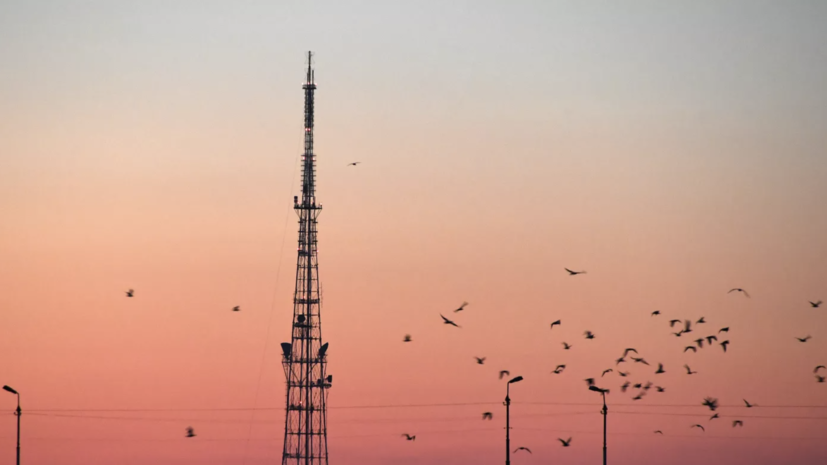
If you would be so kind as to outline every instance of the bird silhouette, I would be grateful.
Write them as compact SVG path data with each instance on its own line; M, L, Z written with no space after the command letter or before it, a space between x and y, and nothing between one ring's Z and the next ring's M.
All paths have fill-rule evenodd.
M631 373L627 372L624 372L618 371L618 374L622 377L626 377Z
M704 348L703 347L704 338L700 338L694 341L697 345L698 344L699 349L700 348Z
M407 433L405 433L400 436L407 438L406 439L406 440L411 441L415 441L416 437L415 435L411 435Z
M523 450L527 451L530 455L532 453L530 449L526 447L519 447L514 451L515 455L518 451Z
M356 161L358 162L352 162L345 166L356 166L362 162Z
M646 391L647 391L652 387L653 383L651 382L647 382L643 387L642 389Z
M639 389L643 386L642 385L641 383L637 383L633 385L634 388Z
M809 335L803 338L797 338L799 337L795 338L801 342L806 342L812 337Z
M695 428L695 427L699 428L703 431L705 432L705 428L701 425L699 424L695 424L690 427L691 428Z
M563 346L564 346L564 350L569 350L572 346L566 343L567 342L562 342Z
M659 434L663 435L663 432L659 430L657 430L653 432L655 433L653 434Z
M644 392L642 391L638 393L639 394L631 399L634 400L632 401L641 400L644 395Z
M683 332L686 333L692 332L691 326L692 322L690 320L686 320L684 323L684 327Z
M552 330L555 325L561 325L561 320L557 320L551 323L551 328Z
M492 420L493 416L491 412L484 412L482 415L482 419L485 420Z
M620 364L618 363L622 363L625 362L625 358L623 357L622 357L616 360L616 366Z
M728 292L728 293L735 292L735 291L743 293L745 297L749 298L750 296L744 289L740 288L734 288L729 291Z
M812 308L817 308L823 303L821 302L823 301L819 300L816 302L809 301L810 304Z
M232 309L232 311L237 312L241 311L240 310L240 306L234 306Z
M660 374L665 373L665 371L662 363L658 363L658 368L655 374Z
M697 352L697 348L693 346L688 346L684 348L684 353L688 351L688 350L692 350L693 352Z
M684 367L686 368L687 372L689 375L696 374L698 373L696 371L692 371L689 366L685 364Z
M589 386L594 386L595 384L595 380L592 378L588 378L584 380L587 384Z
M727 346L729 343L729 341L727 340L724 341L719 344L722 346L724 352L728 351L727 350Z
M683 321L679 319L673 319L668 323L670 323L670 327L674 327L675 324L680 323Z
M187 427L186 429L187 435L186 433L186 437L191 438L196 436L195 432L194 434L194 429L191 427Z
M723 327L725 328L721 328L718 333L719 335L722 332L726 332L728 333L730 328L728 327Z
M655 387L658 393L659 392L665 392L665 388L659 386L655 386Z
M411 335L407 334L404 337L403 342L411 342L412 340Z
M566 367L566 365L558 365L553 372L553 373L558 374L562 373L562 372Z
M660 315L660 311L656 310L652 312L651 315L652 316Z
M628 356L629 352L633 352L638 355L638 351L636 349L632 348L626 348L624 351L623 357L626 358L624 357Z
M825 381L825 376L815 375L815 377L818 383L824 383Z
M645 359L641 358L639 358L631 357L632 360L637 363L641 363L645 365L649 366L649 364Z
M743 401L745 404L746 408L751 408L755 406L757 406L757 404L753 404L749 403L746 399L743 399Z
M695 322L696 326L698 324L702 324L706 323L706 322L703 316L700 319Z
M630 386L630 382L626 381L621 387L621 392L624 393L625 393L629 386Z
M440 314L441 318L444 320L444 324L449 325L455 326L455 327L459 328L461 327L454 322L448 319Z
M476 360L477 364L483 365L485 360L486 360L486 357L474 357Z
M505 376L509 376L510 374L511 373L507 370L501 370L499 373L499 378L500 380L504 378Z
M702 405L706 406L712 411L716 411L718 407L718 399L709 397L706 397L703 402Z
M677 337L681 337L681 336L683 333L683 331L679 331L677 332L676 332L671 333Z
M454 313L462 311L468 304L468 302L463 302L458 308L454 310Z
M574 271L567 268L563 268L569 273L569 275L573 276L579 274L583 274L587 272L585 271Z
M733 423L733 427L739 426L743 427L743 421L739 420L734 420Z
M712 336L707 336L706 339L708 344L711 345L713 340L717 342L717 337L714 335L710 335Z
M611 369L607 369L602 372L601 377L602 377L607 373L613 372L613 369L609 368Z
M827 368L823 365L818 365L820 366L816 366L814 370L814 373L817 373L820 369L824 369Z
M591 331L585 331L584 334L586 339L594 339L595 336L594 335Z
M720 418L719 417L719 415L720 414L716 413L710 417L709 421L716 419Z
M571 436L568 440L564 440L560 438L558 438L558 441L560 441L563 447L569 447L572 440Z
M126 291L126 297L128 297L130 298L134 296L134 290L132 289L128 289L130 290Z

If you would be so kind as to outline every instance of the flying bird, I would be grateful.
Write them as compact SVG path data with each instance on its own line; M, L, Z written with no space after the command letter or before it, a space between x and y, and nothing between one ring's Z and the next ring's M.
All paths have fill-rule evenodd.
M568 440L564 440L560 438L557 440L561 442L563 447L569 447L572 440L571 436Z
M657 430L653 432L655 433L653 434L659 434L663 435L663 432L659 430Z
M815 375L816 378L818 383L824 383L825 381L825 376Z
M640 400L641 400L644 394L644 392L642 391L638 393L638 395L632 398L633 401Z
M622 357L616 360L616 366L620 364L619 363L625 362L625 358L623 357Z
M186 437L191 438L191 437L195 437L197 435L194 433L194 429L191 427L187 427L186 430L187 432Z
M594 335L591 331L585 331L584 334L586 339L594 339L595 336Z
M451 325L459 328L461 327L454 322L448 319L440 314L441 318L444 320L444 324L449 325Z
M694 425L693 425L689 428L693 428L695 427L699 428L703 431L705 432L705 428L701 425L700 424L696 424Z
M799 337L795 338L801 342L806 342L812 337L809 335L803 338L797 338Z
M651 315L652 316L660 315L660 311L658 310L656 310L652 312Z
M712 411L716 411L718 407L718 399L709 397L706 397L701 405L706 406Z
M626 377L631 373L627 372L623 372L619 371L618 374L622 377Z
M407 438L406 439L406 440L411 441L415 441L416 437L415 435L411 435L407 433L405 433L400 436Z
M729 328L730 327L724 327L719 330L719 335L722 332L727 332L728 334Z
M683 331L677 331L679 332L675 332L671 333L673 334L677 337L680 337L683 333Z
M717 337L714 335L710 335L712 336L707 336L706 339L708 344L711 345L713 340L716 341L717 341Z
M653 383L651 382L647 382L643 387L642 389L646 391L647 391L652 387Z
M655 374L660 374L665 373L665 371L662 363L658 363L658 368Z
M482 415L482 419L485 420L492 420L493 416L491 412L484 412Z
M750 297L748 293L744 289L740 288L734 288L727 292L730 293L735 291L743 293L745 296L745 297L749 298Z
M411 342L412 340L411 335L407 334L404 337L403 342Z
M704 338L700 338L696 340L695 341L693 341L697 343L699 348L703 348L703 346Z
M462 311L468 304L468 302L463 302L458 308L454 310L455 313L458 312Z
M562 373L562 372L566 367L566 365L558 365L553 372L553 373L558 374Z
M823 301L819 300L816 302L809 301L810 304L812 308L817 308L823 303L821 302Z
M685 364L684 367L686 368L687 372L689 375L696 374L698 373L696 371L692 371L689 366Z
M585 271L574 271L567 268L563 268L569 273L569 275L573 276L579 274L583 274L587 272Z
M552 330L555 325L561 325L561 320L557 320L551 323L551 328Z
M719 415L720 414L716 413L710 417L709 421L716 419L720 418L719 417Z
M607 373L613 372L613 369L609 368L611 369L607 369L602 372L601 377L602 377Z
M683 332L686 333L692 332L691 326L692 322L690 320L686 320L684 323L684 327Z
M483 365L485 360L486 360L486 357L481 357L483 358L478 357L474 357L476 360L477 364Z
M751 404L745 399L743 399L743 400L745 404L746 408L751 408L755 406L757 406L757 404Z
M638 350L637 352L636 349L632 348L626 348L624 351L623 357L626 358L624 357L628 356L629 352L633 352L636 354L638 354Z
M684 353L688 351L688 350L692 350L693 352L697 352L697 348L693 346L688 346L684 348Z
M820 370L818 369L823 369L827 368L823 365L820 365L816 367L815 366L814 373L816 373Z
M595 380L592 378L588 378L584 380L587 384L589 386L594 386L595 384Z
M643 386L642 385L641 383L637 383L633 385L634 388L639 389Z
M631 357L632 360L637 363L641 363L648 366L650 364L642 358L639 358Z
M655 386L655 387L658 393L659 392L665 392L665 388L659 386Z
M624 393L625 393L629 386L630 386L630 382L626 381L621 387L621 392Z
M232 309L233 312L239 312L240 310L240 306L234 306Z
M670 320L670 327L674 327L675 324L680 323L681 323L681 320L677 319L672 319L674 320Z
M565 342L563 342L564 350L569 350L572 346L568 344Z
M729 341L727 340L724 341L719 344L722 346L724 352L728 351L727 350L727 346L729 343Z
M126 297L128 297L130 298L134 296L134 290L132 289L128 289L130 290L126 291Z
M505 376L509 376L510 374L511 373L507 370L501 370L499 373L499 378L500 380L504 378Z
M362 162L356 161L358 162L352 162L347 165L348 166L356 166Z
M515 455L518 451L523 450L527 451L530 455L532 453L530 449L526 447L519 447L514 451Z
M733 427L739 426L743 427L743 422L740 420L736 420L734 421L733 422Z
M695 322L696 326L698 324L702 324L706 323L706 322L703 316L700 319Z

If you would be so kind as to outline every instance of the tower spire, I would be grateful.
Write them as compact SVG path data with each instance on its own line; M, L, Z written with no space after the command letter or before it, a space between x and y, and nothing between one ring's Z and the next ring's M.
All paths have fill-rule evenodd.
M282 343L282 361L286 378L286 403L284 443L282 465L328 465L326 409L327 393L332 384L332 376L326 373L328 343L322 341L320 313L320 293L317 256L317 220L322 208L315 200L315 155L313 151L314 99L315 84L312 63L312 52L308 52L307 78L303 86L305 95L304 114L304 152L302 158L302 195L294 197L294 208L299 218L298 249L291 342Z

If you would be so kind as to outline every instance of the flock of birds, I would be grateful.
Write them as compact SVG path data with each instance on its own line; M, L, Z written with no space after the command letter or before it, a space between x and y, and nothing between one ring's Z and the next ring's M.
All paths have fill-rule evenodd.
M615 373L622 378L628 378L632 373L617 368L622 363L627 363L627 358L633 363L651 367L650 363L641 356L635 348L629 347L624 350L622 356L615 360L615 368L606 368L600 375L601 379L610 373ZM730 327L722 327L716 333L695 339L692 344L685 346L683 352L695 352L706 347L710 347L716 342L725 354L730 341L726 339L718 342L718 337L724 333L729 334ZM630 388L638 390L631 398L634 402L640 400L653 388L660 393L665 392L665 388L650 381L645 383L626 381L620 386L621 393L626 393ZM669 326L672 330L678 325L679 331L670 333L679 338L697 330L698 326L707 323L704 317L694 321L690 320L670 319ZM709 408L713 413L708 421L721 418L717 412L719 399L708 397L700 404ZM585 382L591 389L608 395L610 390L597 387L595 378L586 378ZM813 371L817 383L825 383L827 376L820 375L820 370L827 370L824 365L817 365ZM455 322L440 314L444 325L462 328ZM659 362L652 374L657 375L666 373L663 363ZM550 374L561 375L566 368L566 364L560 364ZM564 267L569 276L584 275L587 271L575 271ZM728 293L737 292L742 294L747 298L751 297L743 288L732 288ZM482 421L493 420L493 412L482 412ZM587 329L583 334L586 340L595 340L595 334ZM565 439L557 438L563 447L570 447L572 438ZM192 427L186 427L186 438L197 437ZM500 370L497 377L501 380L510 375L509 370ZM452 312L461 313L470 303L464 302ZM402 437L409 441L415 441L417 436L403 432ZM686 363L683 367L688 375L698 374ZM743 427L743 421L735 418L732 422L732 427ZM819 308L822 304L822 300L808 302L812 308ZM550 323L550 330L563 324L560 319ZM474 356L476 363L482 366L485 362L486 358ZM573 345L561 340L563 350L570 350ZM136 294L132 288L126 291L126 297L133 298ZM700 424L691 424L690 429L697 428L705 432L705 427ZM529 448L521 446L515 449L514 453L521 451L532 452ZM414 341L409 333L402 338L405 343ZM804 343L811 339L810 334L803 338L797 337L798 341ZM747 408L758 407L744 398L744 403ZM652 317L660 316L661 312L657 309L651 313ZM241 306L234 306L230 311L239 312ZM660 430L655 430L654 434L665 434ZM349 164L355 166L358 162Z
M726 353L731 340L724 337L729 334L730 328L726 326L713 333L695 339L683 349L683 353L690 352L696 353L700 349L711 347L715 344L721 347L722 352ZM629 346L615 362L614 368L608 368L602 371L600 378L603 379L607 374L615 373L622 378L627 378L632 374L628 371L622 371L619 367L621 363L628 363L627 358L634 364L639 364L651 368L650 363L641 356L635 348ZM667 390L651 381L633 383L625 379L619 388L621 393L626 393L630 388L637 390L630 399L638 402L653 389L660 394ZM695 320L669 319L669 327L673 330L678 326L679 330L670 332L676 337L683 337L688 334L700 332L699 326L707 324L705 316ZM719 406L717 398L706 397L700 405L708 407L713 413L710 417L709 421L721 418L717 410ZM590 389L607 395L611 390L598 387L595 378L588 378L584 380ZM827 367L820 365L813 370L817 383L825 383L825 376L819 375L821 369L827 373ZM454 321L440 314L443 324L459 328L463 328ZM749 292L742 288L732 288L727 293L741 293L745 298L750 298ZM663 363L657 362L657 368L651 373L658 375L666 373ZM559 375L565 371L566 364L559 364L550 374ZM592 331L587 330L583 333L585 340L593 340L596 336ZM563 268L571 276L585 274L586 270L580 271ZM572 438L567 439L557 438L563 447L570 447ZM735 419L731 421L733 428L745 426L743 420ZM484 421L493 419L493 412L483 412L482 417ZM698 374L687 364L683 365L687 375ZM510 375L509 370L500 370L498 376L500 380ZM466 308L469 302L464 302L452 312L459 313ZM808 302L812 308L819 308L822 304L822 300ZM473 356L476 363L481 365L485 363L486 357ZM555 326L563 326L560 319L550 323L550 329L554 330ZM409 441L414 441L417 436L405 433L401 436ZM703 424L693 424L688 427L706 431ZM746 408L755 408L756 404L743 399ZM564 350L570 350L574 345L561 341ZM403 339L404 343L412 342L412 335L406 334ZM514 452L524 451L531 453L528 447L518 447ZM662 314L658 309L651 313L651 317L656 317ZM812 338L808 336L796 339L803 343ZM654 434L664 435L663 430L655 430Z

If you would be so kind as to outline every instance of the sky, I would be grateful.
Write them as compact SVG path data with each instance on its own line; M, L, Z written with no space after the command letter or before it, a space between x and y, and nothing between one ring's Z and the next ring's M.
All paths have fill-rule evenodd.
M329 449L332 464L494 464L504 460L504 368L526 380L512 386L512 446L533 449L512 455L513 463L587 464L601 460L601 398L586 389L585 377L609 389L609 457L613 464L818 464L827 462L827 384L816 383L812 368L827 363L827 305L813 309L808 301L827 300L827 28L827 4L819 1L489 1L421 2L0 1L0 382L21 392L23 461L28 464L268 464L282 457L284 385L279 343L289 339L298 228L291 198L299 192L305 53L315 52L319 227L323 338L330 343ZM0 463L14 460L16 398L0 393ZM718 333L731 344L683 353L694 338ZM666 388L633 402L634 390L619 392L624 379ZM668 320L703 318L692 335L673 336ZM634 347L651 365L614 363L626 347ZM720 399L719 420L700 404L706 395ZM455 319L463 328L441 325L440 313ZM184 438L186 426L194 426L197 438ZM570 277L564 267L588 272Z

